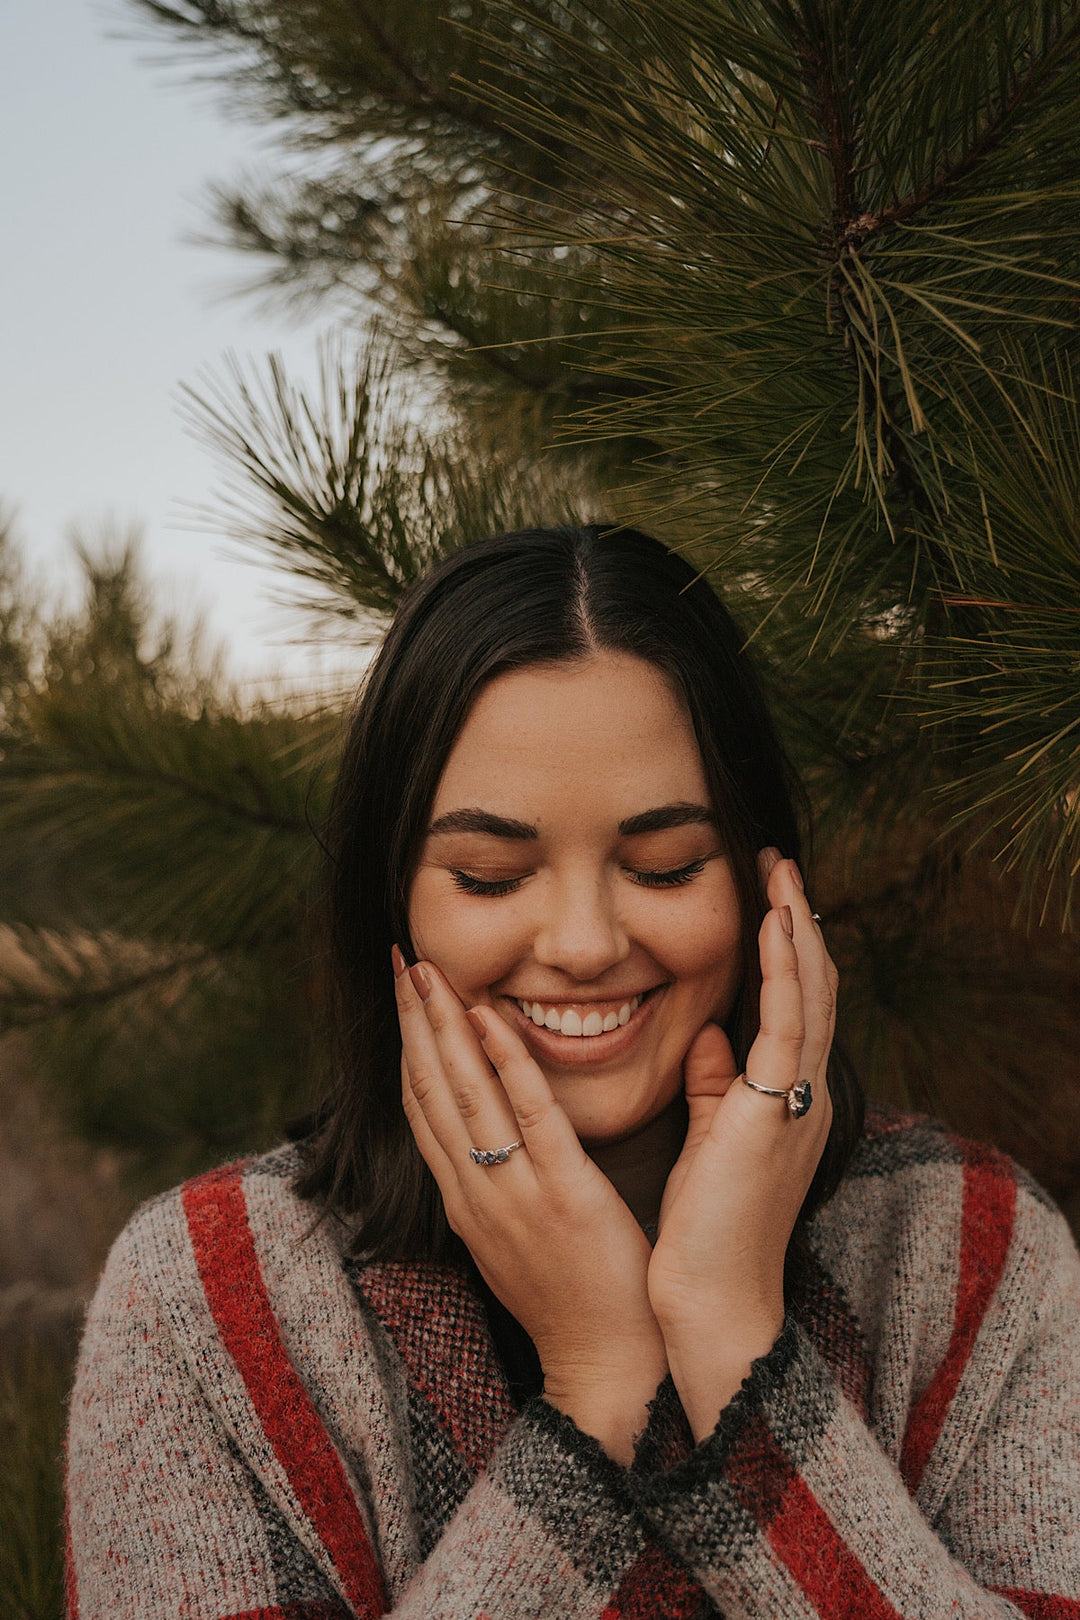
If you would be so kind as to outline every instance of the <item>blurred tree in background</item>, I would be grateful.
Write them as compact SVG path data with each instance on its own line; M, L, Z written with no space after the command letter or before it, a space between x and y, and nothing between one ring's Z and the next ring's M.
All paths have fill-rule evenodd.
M653 528L704 568L751 638L787 745L809 788L816 830L808 881L843 978L842 1032L873 1095L933 1108L970 1133L999 1140L1080 1213L1080 1079L1073 912L1080 847L1080 423L1073 379L1080 284L1080 4L985 0L947 9L926 0L710 0L438 0L132 0L168 59L217 76L241 116L265 120L278 137L279 171L214 199L218 234L248 251L262 296L324 301L346 331L373 336L325 354L321 389L299 391L277 363L229 369L190 396L193 421L224 455L230 532L276 562L316 636L372 641L412 577L444 547L516 523L604 516ZM1 826L10 949L2 993L6 1019L23 1023L80 1129L125 1149L140 1187L271 1139L318 1082L320 972L307 922L343 698L245 705L153 619L128 552L87 560L88 605L70 625L31 625L3 608Z

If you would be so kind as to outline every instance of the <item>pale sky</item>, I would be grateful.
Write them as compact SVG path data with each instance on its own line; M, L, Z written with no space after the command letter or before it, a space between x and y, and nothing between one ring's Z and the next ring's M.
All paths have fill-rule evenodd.
M226 349L254 358L279 348L297 375L312 376L317 338L331 323L328 311L305 322L260 311L252 300L222 299L252 269L246 257L186 244L184 238L206 228L205 184L266 167L265 133L225 119L210 89L185 83L182 73L151 64L152 47L114 37L133 30L132 13L118 0L0 0L0 201L4 224L0 282L0 504L15 511L23 545L60 600L75 576L67 533L73 524L93 533L105 520L143 525L147 566L167 606L205 610L213 636L227 643L230 665L242 677L282 674L303 680L323 672L318 655L288 644L303 628L266 601L267 571L232 559L227 540L183 528L185 504L207 504L222 476L218 464L184 429L177 408L178 385L219 362Z

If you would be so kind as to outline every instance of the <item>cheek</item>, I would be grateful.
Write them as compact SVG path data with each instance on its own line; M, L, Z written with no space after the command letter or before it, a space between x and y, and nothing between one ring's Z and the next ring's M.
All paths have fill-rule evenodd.
M510 907L491 905L457 892L448 883L444 873L419 872L410 895L409 921L412 943L417 956L434 961L460 995L481 990L504 975L515 960L516 936Z
M712 893L698 897L672 917L657 945L670 972L696 999L702 999L726 1011L736 991L741 973L741 928L737 900L733 889L724 883Z

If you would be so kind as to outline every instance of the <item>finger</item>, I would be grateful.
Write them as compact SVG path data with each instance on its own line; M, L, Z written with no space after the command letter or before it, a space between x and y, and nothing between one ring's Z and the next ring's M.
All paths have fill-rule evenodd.
M721 1028L711 1022L703 1026L691 1044L683 1063L684 1090L688 1107L687 1145L695 1144L708 1132L720 1103L736 1077L737 1067L729 1041Z
M700 1097L718 1098L724 1096L737 1074L737 1067L730 1043L722 1028L713 1022L707 1022L698 1033L687 1052L683 1067L685 1093L692 1107L694 1100Z
M788 905L791 912L803 999L804 1036L800 1079L823 1079L835 1028L838 973L827 950L822 932L812 915L797 865L792 861L780 861L773 866L768 875L767 885L769 898L774 906Z
M408 1081L412 1096L442 1150L457 1164L467 1162L469 1146L488 1146L471 1141L450 1087L436 1039L411 970L401 974L396 978L395 991Z
M418 1149L444 1194L454 1178L455 1168L432 1130L412 1089L407 1058L403 1048L401 1060L402 1096L403 1108Z
M766 915L759 931L759 947L762 976L759 1030L747 1058L746 1073L756 1083L776 1090L787 1090L799 1081L804 1038L803 992L799 971L799 958L793 940L786 931L780 910L772 909ZM774 1099L777 1112L787 1106L782 1099Z
M517 1132L525 1145L530 1159L538 1171L564 1171L578 1165L586 1156L568 1117L557 1102L542 1071L519 1036L492 1007L472 1008L470 1018L482 1039L484 1052L498 1074L504 1093L512 1109Z
M514 1114L500 1079L486 1056L475 1028L470 1024L460 999L440 971L426 960L421 966L430 986L423 1008L449 1094L456 1109L460 1128L470 1147L498 1148L518 1139Z

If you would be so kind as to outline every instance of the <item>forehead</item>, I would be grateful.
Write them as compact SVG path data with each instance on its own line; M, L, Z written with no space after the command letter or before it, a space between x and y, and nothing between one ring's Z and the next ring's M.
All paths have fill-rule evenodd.
M657 668L629 654L603 652L571 662L531 667L497 677L482 690L453 747L437 789L433 816L463 805L477 805L538 823L560 820L567 814L621 819L656 805L678 801L709 803L704 772L691 720L682 700Z

